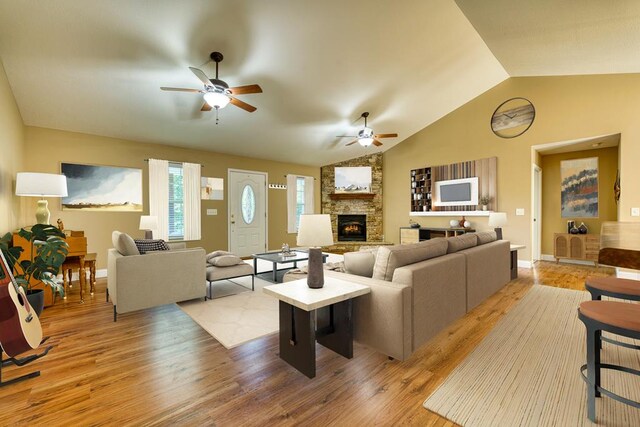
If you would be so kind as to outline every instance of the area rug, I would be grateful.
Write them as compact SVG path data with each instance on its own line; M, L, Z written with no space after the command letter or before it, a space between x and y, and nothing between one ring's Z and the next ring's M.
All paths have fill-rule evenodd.
M227 281L214 282L212 289L214 299L205 301L197 300L184 302L177 304L180 308L227 349L232 348L263 336L275 333L279 330L278 299L262 293L262 287L271 284L258 278L255 279L255 291L251 292L251 277L246 277L232 279L240 285Z
M586 387L578 371L586 359L584 324L577 319L577 308L580 302L589 299L589 293L543 286L534 286L514 309L509 312L470 355L448 377L424 403L424 407L462 426L586 426L593 425L586 417ZM611 426L640 426L640 410L619 403L610 398L598 398L596 408L598 425ZM640 378L603 369L602 374L602 386L635 401L640 400ZM603 343L602 361L640 369L640 351Z

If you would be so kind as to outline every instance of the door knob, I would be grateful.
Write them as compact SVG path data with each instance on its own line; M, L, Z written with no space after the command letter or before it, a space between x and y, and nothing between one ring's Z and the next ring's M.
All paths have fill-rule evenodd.
M235 224L235 221L231 221L231 224Z

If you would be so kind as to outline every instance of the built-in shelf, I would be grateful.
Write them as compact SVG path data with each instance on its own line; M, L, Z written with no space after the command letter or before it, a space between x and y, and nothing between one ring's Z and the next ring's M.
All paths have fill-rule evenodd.
M333 200L342 200L353 199L372 200L376 194L372 193L332 193L328 196Z
M488 216L492 211L485 211L479 210L481 211L437 211L415 212L410 212L409 215L412 216L437 216L441 217L448 216L467 216L471 217L474 216L478 217L483 216Z

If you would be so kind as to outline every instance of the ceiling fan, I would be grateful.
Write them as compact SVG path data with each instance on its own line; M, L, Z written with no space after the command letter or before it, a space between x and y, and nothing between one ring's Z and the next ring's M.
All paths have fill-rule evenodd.
M216 110L216 124L218 123L217 114L218 110L226 107L229 103L248 112L254 112L257 108L236 98L237 95L241 95L258 93L262 93L261 87L257 84L234 87L230 88L226 82L218 78L218 65L223 59L223 55L219 52L211 52L210 57L216 64L216 75L215 79L209 79L203 71L197 68L188 67L204 85L203 89L174 88L170 87L161 87L160 89L164 91L173 91L199 93L203 93L204 103L200 111L211 111L214 107Z
M371 145L379 146L384 145L378 140L384 138L393 138L398 136L398 133L382 134L374 134L372 129L367 126L367 119L369 115L369 112L364 112L361 116L365 121L363 129L359 131L357 135L340 135L337 137L353 137L357 139L346 144L347 147L353 144L358 143L363 147L367 147Z

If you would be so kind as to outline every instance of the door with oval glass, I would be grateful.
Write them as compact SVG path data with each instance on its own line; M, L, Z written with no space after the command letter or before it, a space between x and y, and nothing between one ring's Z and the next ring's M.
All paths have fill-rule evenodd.
M229 251L239 256L248 256L255 253L265 252L267 248L267 223L266 219L267 205L267 197L266 190L267 174L263 172L246 171L229 169L228 187L229 191L228 207L229 211Z

